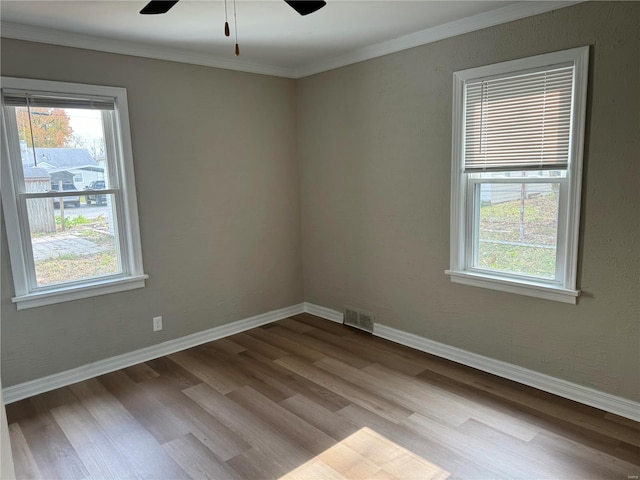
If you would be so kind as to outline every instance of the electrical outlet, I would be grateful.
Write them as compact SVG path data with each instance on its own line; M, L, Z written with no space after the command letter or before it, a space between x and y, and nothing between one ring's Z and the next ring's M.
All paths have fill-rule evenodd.
M162 317L160 316L153 318L153 330L155 331L159 331L163 329L162 322Z

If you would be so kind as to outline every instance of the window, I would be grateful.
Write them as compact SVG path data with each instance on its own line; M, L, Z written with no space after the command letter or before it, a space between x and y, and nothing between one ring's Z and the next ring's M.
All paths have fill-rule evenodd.
M15 291L14 303L21 309L143 287L147 277L143 272L126 94L126 89L2 77L2 198ZM89 174L104 181L91 183L82 190L75 183ZM76 171L88 172L83 176Z
M579 215L588 57L588 46L554 53L461 71L454 73L453 147L451 214L451 269L446 271L454 282L571 303L575 303L580 292L576 290Z

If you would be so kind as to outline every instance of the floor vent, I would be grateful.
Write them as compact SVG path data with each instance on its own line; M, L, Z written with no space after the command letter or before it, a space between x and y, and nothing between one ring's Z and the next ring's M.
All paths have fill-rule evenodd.
M349 307L345 307L344 314L344 319L343 323L346 325L351 326L370 333L373 333L374 325L374 315L370 313L359 310Z

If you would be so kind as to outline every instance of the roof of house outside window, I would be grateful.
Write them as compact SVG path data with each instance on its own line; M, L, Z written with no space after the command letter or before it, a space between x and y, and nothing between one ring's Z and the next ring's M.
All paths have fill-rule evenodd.
M46 169L37 167L25 167L23 170L24 178L27 180L44 179L48 179L51 177L49 173Z
M85 167L99 167L96 161L86 149L78 148L35 148L35 159L37 164L35 166L44 168L49 171L56 171L73 169L77 169ZM33 166L34 164L33 149L27 149L22 151L22 160L23 164Z

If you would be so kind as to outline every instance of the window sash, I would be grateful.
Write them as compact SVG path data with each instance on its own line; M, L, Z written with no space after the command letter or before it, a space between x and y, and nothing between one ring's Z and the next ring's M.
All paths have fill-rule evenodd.
M472 272L508 278L518 281L532 281L551 284L559 286L563 285L565 281L565 273L562 267L565 261L567 242L563 240L567 233L566 223L567 207L568 202L566 198L568 188L566 177L538 177L486 178L476 178L469 174L463 174L466 184L466 199L465 210L466 236L463 265L465 270ZM481 184L496 184L494 183L519 185L524 184L549 183L559 185L559 194L556 239L555 277L553 279L522 273L515 273L503 270L481 268L479 264L480 222L481 196Z
M12 167L13 184L16 197L19 231L22 232L23 270L28 294L35 294L49 291L56 288L68 288L79 287L95 281L107 281L122 278L127 278L132 275L132 269L128 244L125 235L123 199L122 191L119 187L119 150L114 143L117 139L115 125L117 118L112 110L102 110L102 121L105 138L105 157L106 174L113 188L100 190L99 194L114 194L113 223L119 270L118 274L91 277L79 280L65 282L53 285L38 286L32 240L28 214L27 200L31 198L58 198L80 196L92 192L86 191L54 191L34 193L27 193L20 152L15 108L23 105L7 105L4 101L8 98L16 98L6 95L3 90L3 109L6 122L7 136L6 140L11 152L8 159ZM55 108L85 108L62 103Z
M566 169L569 165L574 79L574 65L547 68L543 71L511 73L487 79L472 79L464 83L463 167L465 172L500 170Z
M98 275L81 279L39 286L38 287L34 257L26 203L26 199L21 200L21 208L24 214L20 214L20 221L25 233L26 253L28 256L27 269L27 276L29 284L29 294L45 293L55 289L80 287L95 282L103 282L131 277L130 267L125 254L126 243L123 243L122 234L122 219L118 213L119 209L116 208L119 202L116 195L114 201L113 225L114 229L114 237L116 241L116 246L115 250L118 264L118 273L103 275Z
M22 198L28 199L47 198L70 197L76 196L80 196L102 194L117 194L121 189L115 189L92 190L62 191L63 192L54 191L26 193L17 193Z

